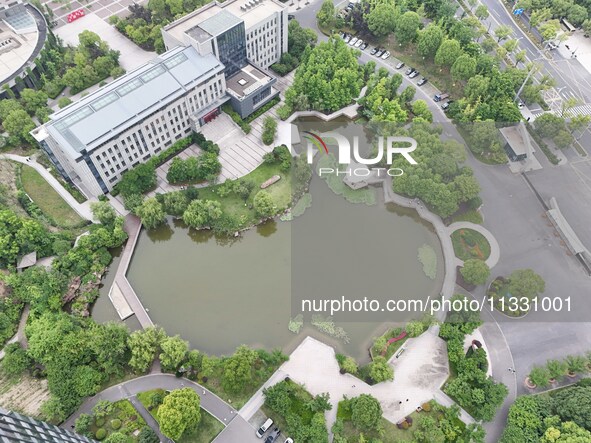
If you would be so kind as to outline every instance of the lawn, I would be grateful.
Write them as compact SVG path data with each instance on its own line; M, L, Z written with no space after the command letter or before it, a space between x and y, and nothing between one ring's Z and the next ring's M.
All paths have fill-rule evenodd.
M25 191L46 216L52 219L58 225L64 227L73 227L82 224L84 221L48 183L36 170L23 164L21 172L21 179L22 185Z
M146 424L143 419L128 400L121 400L113 403L113 412L104 418L100 419L95 419L90 429L93 435L95 435L99 429L103 429L107 432L107 436L117 431L126 433L130 435L137 430L141 430ZM118 427L113 425L113 420L120 420L121 425ZM137 442L137 438L131 436L129 438L129 442Z
M223 184L211 186L199 189L199 199L205 199L216 200L220 202L223 211L239 220L243 221L242 226L246 227L257 223L259 219L256 215L253 206L253 200L255 195L261 190L260 185L267 180L275 175L282 177L279 181L264 190L270 194L280 213L291 206L292 194L292 175L291 171L282 171L279 164L273 164L263 163L253 171L241 178L241 180L252 181L255 185L249 197L246 202L235 193L233 192L223 196L219 196L219 191Z
M476 210L471 209L460 213L455 214L451 218L451 223L462 221L466 221L477 224L482 224L483 220L482 215Z
M395 342L391 343L388 347L384 357L388 360L399 350L408 338L408 334L407 336ZM381 337L385 337L387 341L392 338L397 337L404 331L404 328L396 327L387 330ZM370 354L372 359L377 356L381 356L381 352L373 346L370 350Z
M201 407L201 419L198 425L194 430L185 432L178 441L178 443L209 443L224 429L224 425ZM156 389L148 391L142 392L137 395L138 399L156 420L158 407L153 408L150 410L152 395L158 393L164 396L166 391L162 389Z
M303 426L308 426L312 419L313 413L310 409L306 407L306 403L313 399L312 395L308 392L302 386L297 384L292 381L287 381L283 383L289 383L294 389L293 394L289 396L290 404L289 411L300 418ZM285 433L285 438L289 435L290 429L284 417L275 412L265 405L263 405L261 409L267 417L273 419L274 425L283 430L281 434Z
M460 260L477 259L486 260L490 255L490 245L484 236L478 232L472 229L465 228L454 231L451 236L452 241L455 254Z

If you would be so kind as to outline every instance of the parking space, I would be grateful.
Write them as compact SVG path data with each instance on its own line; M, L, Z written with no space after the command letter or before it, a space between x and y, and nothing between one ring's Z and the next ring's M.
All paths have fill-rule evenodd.
M360 38L347 33L341 32L339 35L348 45L359 50L367 57L383 63L387 63L392 69L397 70L414 86L423 90L433 101L438 103L443 111L447 110L452 101L448 100L449 94L441 91L431 84L427 78L421 75L419 71L392 56L391 53L384 48L371 46ZM349 6L354 4L349 2Z

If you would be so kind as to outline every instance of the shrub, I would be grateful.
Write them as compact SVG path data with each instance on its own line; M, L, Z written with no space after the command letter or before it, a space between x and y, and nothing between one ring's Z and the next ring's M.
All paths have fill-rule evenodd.
M432 408L430 402L426 402L421 405L422 410L426 412L430 412Z
M531 371L529 375L529 378L531 382L539 387L544 387L548 386L550 377L550 373L546 367L539 366L535 366Z
M107 431L103 428L99 428L96 432L95 434L95 438L100 441L104 439L107 435Z
M116 430L120 429L122 424L120 419L114 419L112 421L111 419L110 425L112 429Z
M272 116L268 116L264 118L263 127L262 140L265 145L271 145L275 139L277 128L277 122Z
M70 98L66 97L61 97L58 101L58 107L61 109L67 106L72 103L72 100Z
M105 423L105 419L102 417L100 417L95 419L95 426L100 427L104 425Z

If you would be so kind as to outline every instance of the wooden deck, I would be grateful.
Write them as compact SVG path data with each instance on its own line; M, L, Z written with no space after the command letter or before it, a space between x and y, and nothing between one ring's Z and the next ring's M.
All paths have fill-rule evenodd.
M130 214L125 217L124 228L129 237L122 252L122 256L110 291L109 296L114 306L122 320L134 313L143 329L154 325L146 310L132 287L126 277L127 272L142 227L140 219L134 215Z

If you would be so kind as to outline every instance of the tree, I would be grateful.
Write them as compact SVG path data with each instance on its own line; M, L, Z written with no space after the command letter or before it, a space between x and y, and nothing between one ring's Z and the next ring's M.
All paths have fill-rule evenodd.
M430 24L427 28L419 32L418 36L417 51L421 56L426 57L434 57L444 38L444 33L440 26L434 24Z
M429 122L432 122L433 118L432 114L427 104L424 100L420 99L415 101L412 105L412 112L415 116L423 119Z
M445 39L441 44L435 55L435 63L442 66L447 67L451 67L458 58L462 53L462 50L458 41L454 39Z
M408 322L405 328L406 331L410 337L417 337L422 334L425 330L425 326L423 322L417 321L411 321L409 322Z
M75 420L75 429L76 433L84 435L88 435L90 431L93 421L93 417L88 414L83 413Z
M591 428L591 387L585 387L575 386L567 389L557 391L553 396L553 409L562 421L571 421L586 429Z
M116 189L120 191L124 198L134 194L140 195L156 186L156 176L155 167L150 163L143 163L124 173L120 181L116 184Z
M91 366L84 365L76 367L76 368L73 374L73 380L76 392L80 397L84 397L93 395L100 390L101 384L104 380L103 374Z
M302 28L297 20L291 20L288 24L288 45L289 53L298 59L300 58L306 48L315 44L316 44L318 38L316 34L312 29Z
M104 201L99 201L91 203L91 210L94 216L101 224L106 225L112 225L116 219L117 215L113 208L108 202Z
M547 368L543 366L534 366L529 374L529 378L530 382L542 388L547 387L549 383L549 379L551 378L550 374Z
M512 273L509 278L509 290L512 295L516 297L526 297L532 300L539 293L544 292L545 288L545 283L543 279L531 269L525 269L523 270L517 270Z
M501 25L495 29L494 33L497 38L497 42L499 42L509 37L512 33L512 29L507 25Z
M271 116L266 116L263 122L262 142L266 145L271 145L275 139L277 127L277 121Z
M145 199L140 207L136 209L136 213L140 218L142 223L146 228L151 229L155 228L166 220L166 213L165 213L161 203L154 197Z
M335 16L335 8L332 0L324 0L321 7L316 16L319 26L323 28L330 28L334 26Z
M9 141L11 144L28 143L32 144L34 140L29 132L35 129L36 125L26 111L21 109L22 110L16 110L10 113L3 121L3 127L9 135Z
M157 349L164 336L164 332L161 328L155 327L151 327L139 331L135 331L129 336L128 345L131 352L131 358L129 362L130 367L137 373L142 373L146 371L153 360Z
M368 394L363 394L355 398L351 399L351 419L354 426L361 430L375 430L382 416L382 409L378 400L374 397Z
M58 100L58 106L61 110L72 103L72 101L70 98L66 97L60 97Z
M165 398L163 402L158 409L157 414L161 432L168 437L174 440L178 440L186 430L194 429L199 423L201 418L200 405L200 399L196 392L190 388L183 388L171 391Z
M3 121L14 111L23 110L23 106L15 99L4 99L0 101L0 120Z
M554 20L550 20L543 23L538 28L544 42L555 38L560 30L560 22L555 19Z
M369 365L369 374L371 378L374 382L378 383L389 380L393 380L394 374L393 368L388 363L385 358L381 356L376 356L373 360Z
M111 434L103 441L106 443L127 443L128 441L128 436L124 434L121 432L115 432Z
M403 102L407 103L411 101L413 99L416 92L416 88L414 86L410 85L404 89L400 95L400 100Z
M538 134L542 137L548 137L552 138L556 136L565 126L565 121L562 117L549 113L545 113L536 119L535 124L535 129Z
M367 15L366 19L368 28L373 35L377 37L383 37L393 32L396 24L396 9L393 3L381 2L374 6Z
M184 212L187 208L189 202L184 192L180 191L175 191L164 194L163 199L163 207L165 211L169 214L177 217L182 216Z
M488 18L490 14L489 13L488 9L485 5L481 4L476 8L476 9L474 13L480 20L484 20Z
M221 204L217 201L207 200L193 200L188 206L183 215L183 221L188 225L194 228L202 228L210 225L222 216Z
M276 212L277 208L270 194L266 190L258 191L253 200L253 204L255 211L257 215L264 218L273 216Z
M485 284L487 280L490 275L490 269L483 260L473 259L469 259L464 262L464 266L460 270L460 272L465 281L471 284L478 285Z
M159 357L162 365L165 370L176 370L184 360L189 349L189 344L178 335L166 338L161 341L160 346L162 352Z
M566 373L567 366L564 362L557 360L549 360L546 364L546 368L551 379L558 380L562 379Z
M253 365L257 358L256 352L245 345L240 345L233 355L224 362L224 365L222 379L222 384L225 389L231 392L239 392L252 378Z
M475 74L476 70L476 66L477 62L474 58L466 54L462 54L464 55L459 56L453 64L451 70L451 74L453 78L461 80L467 80L471 78Z
M9 376L17 376L21 374L32 365L32 361L25 350L21 346L19 342L6 345L4 349L5 355L0 364L3 373Z
M416 12L412 11L407 11L399 17L396 23L395 31L395 35L397 40L400 44L404 45L415 40L419 27L421 23L420 18Z
M160 443L160 440L158 436L154 430L147 426L143 427L138 437L138 442L141 443Z
M22 103L25 109L29 114L34 115L39 108L43 108L47 106L48 97L46 93L42 91L37 91L33 89L27 89L22 90L20 94Z

